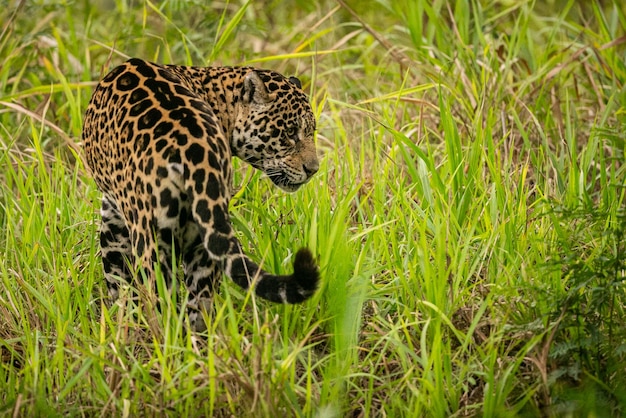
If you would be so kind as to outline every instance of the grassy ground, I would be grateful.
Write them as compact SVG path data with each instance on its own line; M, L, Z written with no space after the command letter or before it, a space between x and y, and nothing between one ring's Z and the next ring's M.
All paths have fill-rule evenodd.
M623 416L626 412L625 238L626 82L626 14L622 1L371 1L138 1L119 0L86 2L9 1L0 14L0 415L213 416L435 416ZM313 181L295 194L285 195L257 173L238 163L236 187L243 187L232 203L232 215L247 251L273 271L288 271L293 250L307 244L318 255L324 281L318 296L302 306L275 306L251 297L224 280L207 337L188 335L176 308L167 304L160 314L126 301L106 309L97 237L99 194L81 163L79 147L82 115L93 87L102 74L131 55L166 63L256 65L300 76L319 117L318 145L323 165Z

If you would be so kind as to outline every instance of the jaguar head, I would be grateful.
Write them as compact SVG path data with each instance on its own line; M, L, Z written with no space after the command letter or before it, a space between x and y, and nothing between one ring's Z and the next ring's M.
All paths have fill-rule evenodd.
M275 185L288 192L293 192L308 181L318 171L319 167L314 138L316 122L307 97L302 90L300 82L296 77L287 78L275 72L263 70L250 70L244 77L239 99L240 105L231 139L231 148L238 157L265 173Z

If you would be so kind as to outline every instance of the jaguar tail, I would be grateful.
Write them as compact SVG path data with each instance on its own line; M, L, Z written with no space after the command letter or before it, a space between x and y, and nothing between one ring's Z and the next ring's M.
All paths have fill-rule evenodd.
M225 273L237 284L246 290L252 285L257 296L276 303L296 304L301 303L313 296L319 285L320 275L316 262L310 250L306 248L302 248L296 253L293 265L293 273L289 275L273 275L263 270L241 252L234 254L225 261Z

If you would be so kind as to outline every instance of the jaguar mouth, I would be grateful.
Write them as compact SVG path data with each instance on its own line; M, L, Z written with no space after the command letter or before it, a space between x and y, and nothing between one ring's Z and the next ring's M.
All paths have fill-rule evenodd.
M289 180L286 176L281 174L271 175L269 177L274 184L283 190L287 192L293 192L297 190L304 184L308 182L308 178L302 182L293 182Z

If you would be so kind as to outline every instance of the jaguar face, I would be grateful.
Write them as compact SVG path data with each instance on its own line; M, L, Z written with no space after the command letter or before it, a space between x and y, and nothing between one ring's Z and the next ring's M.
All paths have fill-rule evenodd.
M252 71L245 77L241 95L241 105L231 140L231 148L238 157L265 173L275 185L288 192L293 192L308 181L319 169L314 137L315 129L315 118L306 96L301 90L299 82L293 77L288 79L279 74L267 71Z

